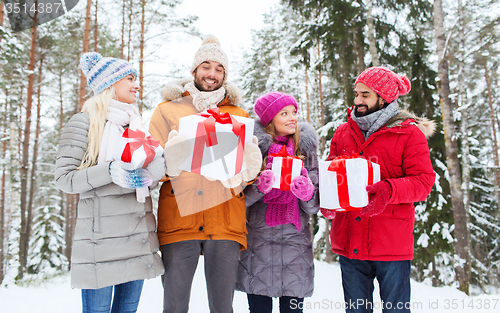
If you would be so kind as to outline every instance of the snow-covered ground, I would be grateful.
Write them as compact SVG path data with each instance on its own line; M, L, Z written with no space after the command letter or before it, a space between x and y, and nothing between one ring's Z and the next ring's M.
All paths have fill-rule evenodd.
M21 287L14 285L0 287L0 313L37 313L41 312L60 313L74 313L81 312L80 290L70 288L69 274L36 286ZM500 295L483 295L470 297L451 287L445 287L435 288L412 280L412 297L411 308L412 312L440 312L487 313L500 312ZM313 297L304 300L304 312L343 312L342 308L344 304L339 263L330 264L323 262L316 261L315 291ZM163 292L160 279L156 278L145 282L138 313L148 313L161 312ZM209 312L203 271L203 258L201 257L195 276L191 295L190 312L202 313ZM236 291L234 301L234 313L248 312L246 294ZM381 304L378 295L378 287L375 289L374 312L381 312ZM274 312L279 312L277 300L273 302L275 306Z

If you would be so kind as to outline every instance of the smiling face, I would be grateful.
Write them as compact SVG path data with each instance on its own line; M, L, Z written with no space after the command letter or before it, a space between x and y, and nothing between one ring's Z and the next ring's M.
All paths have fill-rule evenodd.
M225 72L224 68L220 63L213 61L205 61L198 66L194 72L193 75L195 79L195 86L201 91L213 91L218 89L222 86L224 79Z
M118 101L125 103L131 104L136 102L137 92L140 88L135 78L135 75L131 74L120 80L114 84L115 92Z
M355 107L355 116L358 117L367 115L377 111L383 108L386 103L387 102L371 89L363 83L357 83L355 87L355 97L354 101Z
M296 131L297 121L298 123L297 111L294 105L288 105L276 114L271 122L274 126L276 135L283 137L294 134Z

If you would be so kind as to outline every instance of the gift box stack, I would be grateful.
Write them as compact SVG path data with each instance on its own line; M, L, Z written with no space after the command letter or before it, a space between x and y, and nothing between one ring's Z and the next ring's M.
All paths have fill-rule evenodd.
M320 207L326 209L337 211L356 211L367 205L369 201L368 194L365 187L380 181L380 165L361 158L357 154L349 157L344 156L330 161L321 161L319 164L319 170L320 180L319 184L320 202Z

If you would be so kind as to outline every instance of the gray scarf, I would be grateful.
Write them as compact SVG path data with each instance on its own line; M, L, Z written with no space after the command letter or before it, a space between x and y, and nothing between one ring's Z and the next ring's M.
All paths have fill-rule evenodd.
M363 134L366 141L370 136L370 135L379 130L382 126L386 124L388 120L398 114L398 105L397 100L395 100L384 108L365 116L357 117L355 116L355 112L354 108L351 112L351 118L356 122Z

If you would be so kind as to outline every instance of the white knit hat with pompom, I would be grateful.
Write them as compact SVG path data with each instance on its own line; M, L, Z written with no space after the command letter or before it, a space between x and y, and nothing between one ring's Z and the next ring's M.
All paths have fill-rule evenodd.
M207 35L204 39L201 46L196 53L191 69L192 75L200 64L206 61L214 61L220 63L224 67L225 73L225 79L228 74L228 61L226 53L222 49L219 41L215 36L211 35Z

